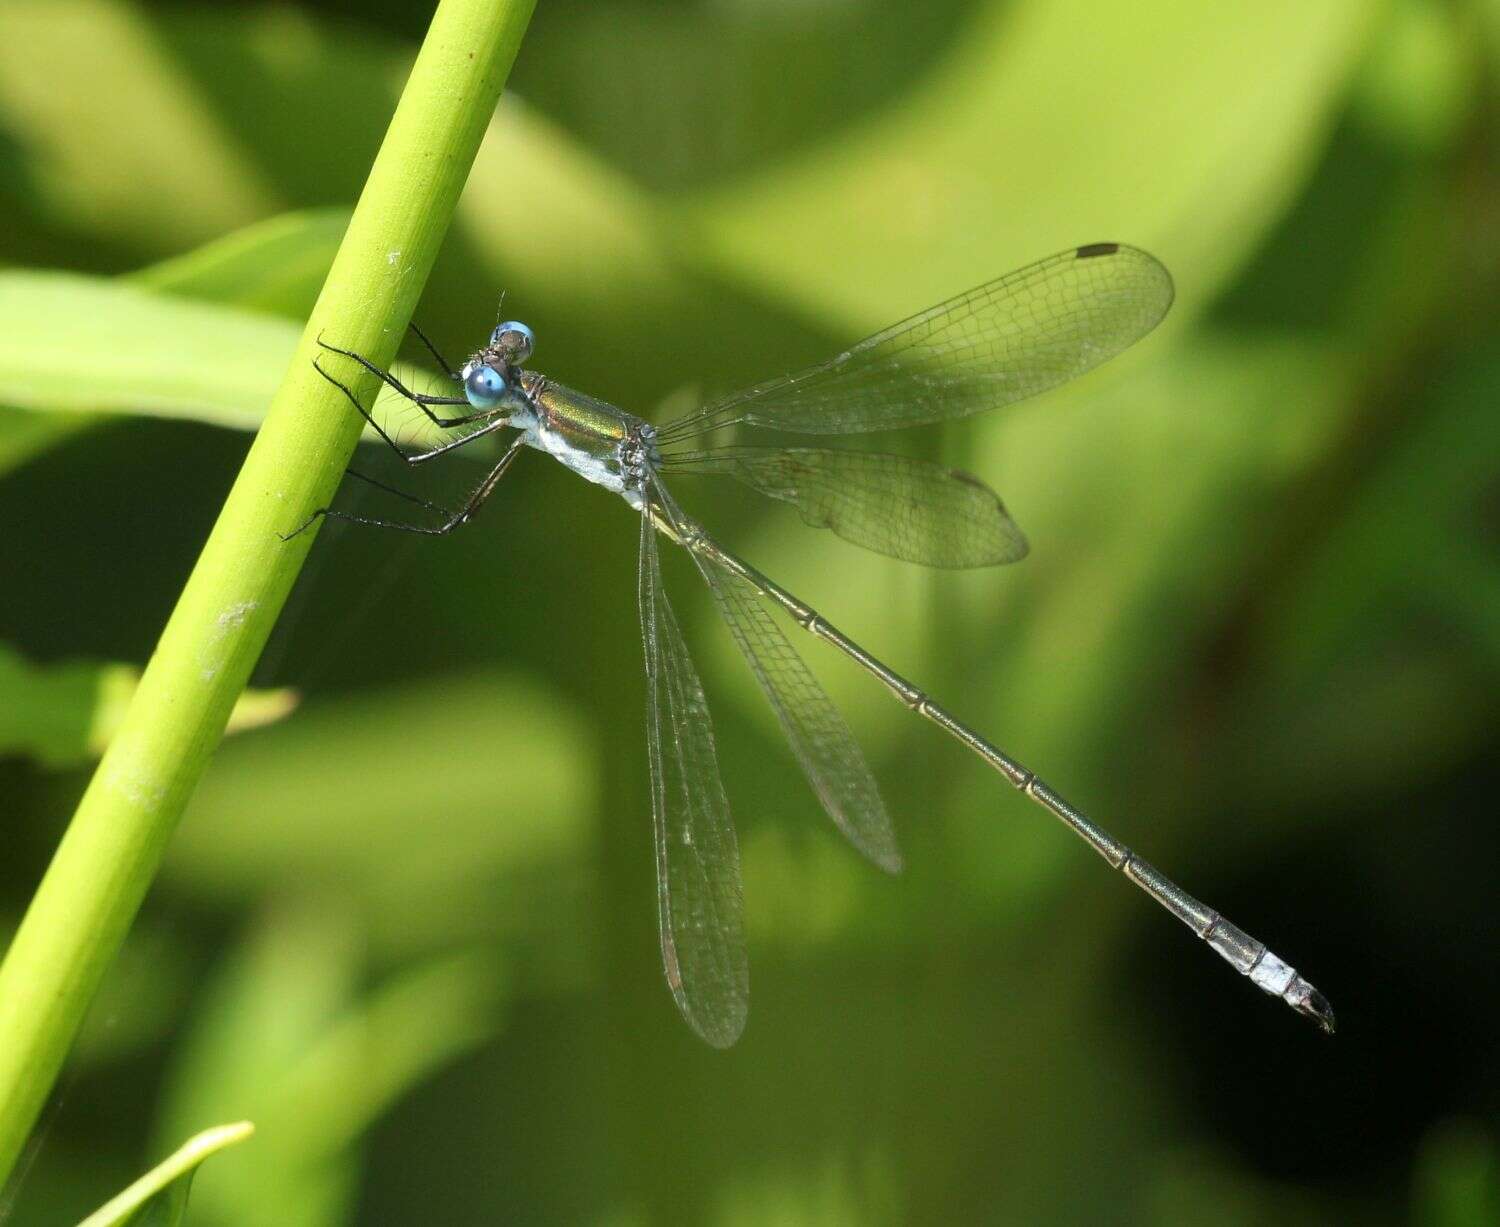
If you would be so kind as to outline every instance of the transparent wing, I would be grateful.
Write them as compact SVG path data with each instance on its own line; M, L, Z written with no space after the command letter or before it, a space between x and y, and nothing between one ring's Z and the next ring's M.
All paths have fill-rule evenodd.
M739 422L799 433L856 433L903 427L962 417L1017 401L1062 384L1114 356L1152 330L1165 314L1174 298L1171 277L1149 253L1125 245L1104 242L1072 249L996 279L871 336L828 362L734 393L661 429L662 441L675 441Z
M748 970L743 931L741 879L736 838L719 771L709 713L702 687L663 587L655 533L649 513L642 516L638 596L645 653L648 701L647 723L657 867L660 938L666 979L677 1005L690 1026L711 1045L731 1046L743 1031L748 1009Z
M794 754L826 811L851 843L870 860L889 872L899 872L902 863L891 821L867 762L842 716L772 617L759 590L742 576L700 551L690 552L711 591L723 617L779 721ZM663 491L663 504L679 540L702 531L691 525Z
M664 459L664 467L673 472L729 474L771 498L793 504L809 526L829 528L844 539L875 552L934 567L963 568L1013 563L1026 555L1029 545L996 493L977 478L965 472L902 456L826 449L733 447Z

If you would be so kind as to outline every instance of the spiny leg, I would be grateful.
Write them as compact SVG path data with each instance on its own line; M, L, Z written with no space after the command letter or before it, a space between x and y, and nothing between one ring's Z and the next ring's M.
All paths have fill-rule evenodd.
M333 518L367 526L393 529L422 535L439 536L446 535L469 521L488 499L524 444L524 436L517 436L494 467L479 484L461 509L457 513L353 470L349 474L382 490L448 518L436 527L360 516L326 507L314 511L304 523L289 534L279 534L283 541L289 541L305 531L321 518Z
M322 377L340 390L380 438L408 465L416 465L461 447L506 425L508 421L495 410L484 410L453 421L454 426L489 420L486 426L472 433L424 452L406 453L365 408L349 386L326 371L315 358L313 365Z
M413 321L407 325L410 331L417 337L447 376L456 383L463 383L463 375L452 367L439 352L433 343Z
M434 512L445 518L451 518L454 514L450 509L363 473L349 468L347 475L412 504Z
M431 405L469 405L465 397L440 396L413 392L388 372L380 368L358 353L328 344L319 337L317 342L322 348L353 360L404 398L416 404L434 425L444 429L464 425L489 411L452 418L440 417L431 410Z

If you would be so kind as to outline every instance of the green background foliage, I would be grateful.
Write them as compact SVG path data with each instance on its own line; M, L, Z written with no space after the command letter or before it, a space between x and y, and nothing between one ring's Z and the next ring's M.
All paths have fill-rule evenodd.
M631 516L618 500L526 455L472 529L435 544L334 529L322 536L255 683L302 693L296 713L224 743L55 1095L12 1209L17 1223L73 1222L203 1127L246 1117L258 1131L199 1172L187 1222L324 1226L421 1222L1490 1222L1500 1215L1500 1014L1493 929L1500 541L1500 20L1486 3L1087 1L542 0L418 317L443 348L461 354L488 334L498 299L537 330L539 369L646 416L834 352L862 333L1049 251L1114 238L1152 249L1176 275L1179 299L1161 333L1077 385L995 416L881 443L969 467L999 488L1034 546L1026 562L994 573L934 574L862 554L779 510L684 480L679 496L734 547L1019 756L1136 848L1305 970L1340 1011L1332 1042L1236 978L1028 804L853 672L807 649L870 754L904 841L908 872L887 880L837 841L687 567L668 574L708 687L744 857L753 990L749 1030L728 1054L706 1050L677 1019L657 964ZM296 342L423 30L421 4L130 4L115 0L10 0L0 18L0 700L0 928L14 927L81 790L124 667L144 662Z

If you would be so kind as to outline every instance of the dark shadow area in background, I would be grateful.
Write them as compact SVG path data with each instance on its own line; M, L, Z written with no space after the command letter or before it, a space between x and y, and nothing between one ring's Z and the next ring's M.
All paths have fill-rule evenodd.
M0 637L37 662L77 658L144 662L148 658L249 447L250 435L191 423L136 418L106 421L32 459L0 482L0 521L13 541L26 542L27 584L0 584Z
M961 38L973 6L966 0L927 5L888 0L859 4L734 6L695 0L545 0L537 6L508 88L647 189L666 190L696 187L836 137L841 128L899 97ZM426 30L432 6L395 0L312 0L297 7L415 47ZM586 90L571 84L580 63L592 66L594 79ZM232 71L219 77L225 90L239 91ZM180 4L156 0L145 7L179 11ZM790 77L799 81L798 91L784 91L779 84ZM263 3L219 4L263 11ZM355 164L346 149L330 156Z
M1339 1033L1329 1039L1246 985L1227 984L1167 926L1145 926L1119 974L1120 991L1135 994L1160 1064L1181 1088L1208 1145L1230 1149L1249 1171L1389 1207L1391 1221L1405 1220L1419 1149L1438 1127L1458 1117L1491 1122L1500 1103L1500 946L1492 913L1500 837L1492 817L1500 773L1492 749L1481 746L1467 760L1431 779L1343 810L1276 815L1205 806L1190 824L1194 830L1242 830L1270 820L1285 835L1282 852L1260 852L1239 874L1203 865L1190 878L1201 895L1286 957L1327 993L1338 1015ZM1448 163L1428 165L1380 144L1359 122L1346 115L1299 201L1208 315L1206 323L1232 333L1327 334L1369 351L1382 365L1356 374L1359 408L1328 464L1286 491L1302 508L1258 575L1251 576L1195 671L1208 704L1247 694L1268 621L1294 593L1304 566L1365 495L1367 484L1436 405L1435 393L1472 365L1475 318L1449 319L1455 286L1431 302L1416 298L1399 346L1374 345L1365 335L1371 305L1360 300L1373 254L1401 238L1389 228L1405 206L1418 218L1425 183L1470 174L1466 150L1458 147ZM1470 631L1393 608L1388 615L1457 652ZM1458 278L1471 278L1474 301L1482 301L1484 265L1458 259ZM1495 518L1478 507L1480 533Z
M1337 1012L1340 1031L1329 1039L1253 990L1223 991L1203 959L1187 957L1176 933L1164 927L1141 928L1142 938L1123 966L1122 990L1136 993L1158 1039L1158 1058L1185 1092L1208 1140L1233 1148L1250 1168L1345 1195L1384 1190L1399 1206L1410 1196L1412 1160L1431 1128L1454 1117L1492 1119L1500 1094L1500 971L1494 916L1494 866L1500 863L1500 837L1488 799L1500 788L1500 771L1492 757L1480 754L1444 779L1390 797L1379 807L1295 817L1285 829L1309 831L1278 858L1262 857L1240 875L1226 874L1197 883L1225 914L1242 920L1325 989ZM1254 817L1218 814L1211 820L1231 825Z

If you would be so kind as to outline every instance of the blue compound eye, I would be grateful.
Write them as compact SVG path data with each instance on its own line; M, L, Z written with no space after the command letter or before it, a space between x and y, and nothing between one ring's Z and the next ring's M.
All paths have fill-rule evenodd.
M493 331L490 342L491 348L498 350L505 355L508 362L515 365L523 364L532 354L534 347L534 334L528 326L518 321L508 321L501 324Z
M509 386L504 376L489 365L476 365L465 372L464 381L465 394L470 404L477 409L488 409L496 407L508 394Z

